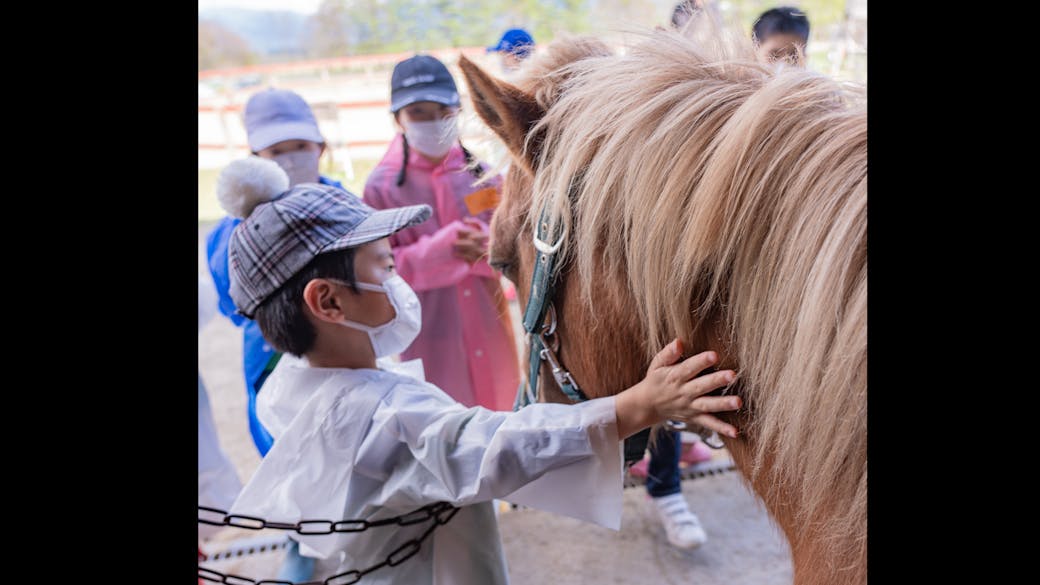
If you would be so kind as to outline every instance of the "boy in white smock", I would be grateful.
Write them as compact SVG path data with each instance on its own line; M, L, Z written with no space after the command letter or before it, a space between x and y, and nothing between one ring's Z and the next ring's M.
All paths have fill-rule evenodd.
M253 157L230 164L218 181L218 196L228 213L245 219L234 231L229 245L230 293L241 313L256 320L266 340L285 354L259 394L257 416L277 440L232 507L231 513L291 524L304 520L326 520L299 526L306 531L357 530L310 535L292 534L304 555L328 559L339 566L331 583L467 584L490 585L509 583L492 500L498 498L619 529L622 509L622 440L646 427L671 419L697 422L734 437L737 430L707 413L739 409L738 396L702 396L733 381L733 370L694 377L717 360L713 352L703 352L678 363L683 348L676 340L655 357L642 382L619 394L574 405L535 404L513 413L460 405L438 387L393 370L403 368L376 362L404 350L420 330L421 308L412 289L395 273L388 235L429 218L432 209L421 205L376 211L352 195L331 186L308 183L289 188L286 174L273 162ZM417 523L367 524L401 516L440 501L460 508L419 511ZM346 519L366 522L333 524Z

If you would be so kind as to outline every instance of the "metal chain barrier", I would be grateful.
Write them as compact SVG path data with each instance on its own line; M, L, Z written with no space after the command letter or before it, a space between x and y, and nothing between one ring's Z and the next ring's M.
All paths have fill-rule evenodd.
M407 526L423 522L433 517L438 520L418 538L408 541L392 552L384 562L362 571L350 571L333 576L325 580L296 583L278 580L256 580L236 575L227 575L211 569L199 567L199 579L232 585L344 585L358 582L364 575L384 566L395 566L418 552L420 543L439 525L445 524L459 510L442 501L399 516L376 521L356 520L342 520L337 522L314 520L309 520L292 523L269 522L255 517L239 515L229 515L222 510L200 506L198 522L215 525L225 525L254 530L260 530L266 528L296 532L308 535L341 532L359 532L371 527L387 525ZM716 460L689 466L680 471L681 481L719 475L737 470L732 460ZM623 483L625 489L644 486L646 478L638 478L626 472ZM206 560L222 560L219 553ZM326 530L316 531L318 525L325 526ZM270 551L282 547L272 545ZM514 510L521 506L513 505Z
M417 538L407 541L390 553L384 561L362 570L352 570L334 575L322 581L311 581L296 583L280 580L256 580L238 575L226 574L204 567L198 567L198 577L203 580L230 585L348 585L357 583L366 575L385 566L396 566L418 553L422 542L438 527L447 523L460 509L445 502L437 502L399 516L374 521L362 520L342 520L338 521L316 520L302 520L296 523L274 522L251 516L228 514L222 510L200 506L198 522L213 525L224 525L253 530L270 529L293 531L303 535L320 535L350 532L361 532L370 528L389 525L407 526L433 520L429 527Z

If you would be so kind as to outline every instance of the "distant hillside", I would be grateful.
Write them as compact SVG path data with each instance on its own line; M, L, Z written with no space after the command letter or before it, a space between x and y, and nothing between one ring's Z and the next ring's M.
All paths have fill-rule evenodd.
M298 58L305 56L301 38L308 15L287 11L264 11L234 8L216 8L199 11L199 20L213 20L237 34L247 41L252 49L265 59Z

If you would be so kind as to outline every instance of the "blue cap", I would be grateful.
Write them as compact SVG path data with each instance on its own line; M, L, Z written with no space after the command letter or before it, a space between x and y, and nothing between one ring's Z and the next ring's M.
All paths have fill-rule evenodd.
M271 88L257 93L250 97L244 108L244 120L249 146L252 152L258 152L280 142L288 140L305 140L318 143L324 143L317 121L310 107L302 97L291 91Z
M496 45L487 48L487 52L502 52L511 53L520 58L526 58L533 50L535 42L532 36L525 30L519 28L515 28L506 31Z

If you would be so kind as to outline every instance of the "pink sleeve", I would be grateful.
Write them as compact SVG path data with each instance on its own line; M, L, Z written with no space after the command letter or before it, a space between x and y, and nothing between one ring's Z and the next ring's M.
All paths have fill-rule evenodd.
M397 272L416 291L429 290L454 285L470 274L470 265L462 259L455 256L453 252L453 245L457 238L457 229L466 227L459 221L454 221L431 235L424 235L417 241L411 244L393 248Z
M364 187L362 197L362 202L376 209L385 209L386 205L383 197L379 189L376 184L378 180L376 172L380 169L376 168L371 174Z

